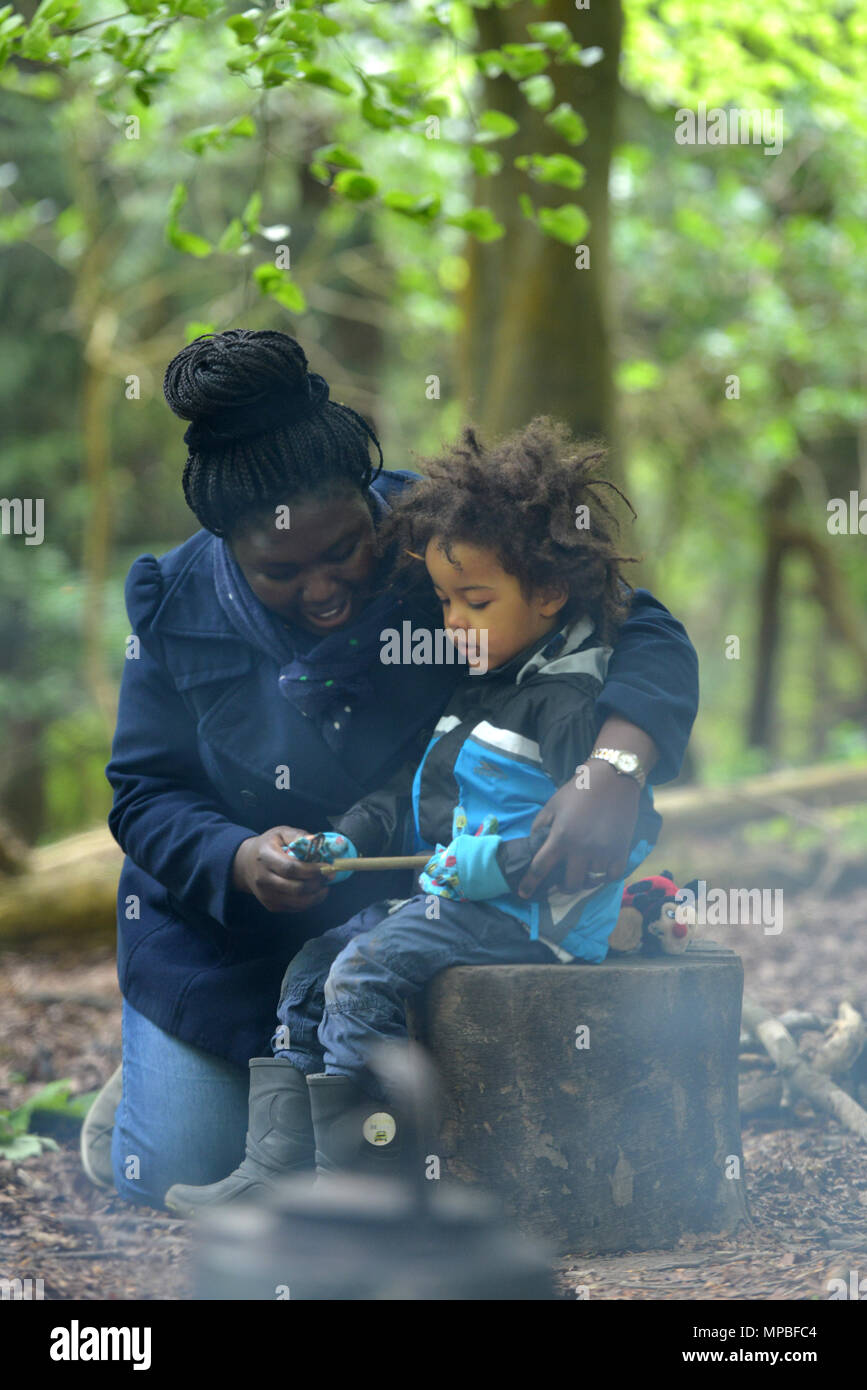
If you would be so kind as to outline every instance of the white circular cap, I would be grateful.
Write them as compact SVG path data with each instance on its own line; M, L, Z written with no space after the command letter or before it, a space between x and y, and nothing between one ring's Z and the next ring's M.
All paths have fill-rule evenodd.
M384 1146L392 1141L396 1133L396 1125L393 1116L386 1112L375 1112L366 1118L363 1125L363 1134L366 1141L375 1146Z

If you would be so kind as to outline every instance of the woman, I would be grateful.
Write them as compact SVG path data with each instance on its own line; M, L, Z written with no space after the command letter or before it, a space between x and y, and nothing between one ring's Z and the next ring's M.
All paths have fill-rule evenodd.
M373 469L368 446L379 442L359 415L334 402L297 342L280 333L236 330L198 339L171 361L163 384L168 404L190 423L183 483L186 500L204 529L160 560L142 555L131 568L125 592L133 633L121 687L117 729L107 773L116 795L108 823L126 855L119 888L119 979L123 997L122 1096L117 1075L96 1101L81 1138L85 1168L95 1180L113 1180L122 1197L158 1207L171 1184L205 1185L231 1170L243 1153L247 1108L247 1060L265 1051L285 964L305 941L377 899L406 896L405 876L359 874L331 896L318 867L288 858L282 847L298 835L317 830L419 755L463 668L449 665L386 665L379 659L384 628L438 628L442 618L428 591L399 593L387 583L395 557L376 553L376 526L414 474ZM565 889L574 891L589 875L620 877L636 821L642 770L658 783L676 775L698 704L695 654L681 626L646 591L636 591L597 705L597 746L638 755L638 771L618 757L589 790L566 783L539 816L551 829L522 886L526 893L563 860Z

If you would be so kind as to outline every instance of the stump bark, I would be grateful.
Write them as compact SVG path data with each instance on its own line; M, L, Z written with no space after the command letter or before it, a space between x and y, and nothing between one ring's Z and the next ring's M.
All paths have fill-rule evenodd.
M605 1253L668 1247L685 1233L731 1232L748 1219L738 1108L738 1049L743 979L741 960L733 951L699 942L681 957L615 959L599 964L455 967L436 977L411 1017L411 1030L429 1049L442 1078L444 1095L438 1142L443 1175L496 1193L521 1227L572 1253Z

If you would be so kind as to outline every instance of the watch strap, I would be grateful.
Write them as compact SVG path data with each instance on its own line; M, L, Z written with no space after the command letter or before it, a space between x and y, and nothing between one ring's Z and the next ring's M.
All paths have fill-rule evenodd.
M630 777L643 789L646 782L646 774L639 761L637 755L628 750L624 750L598 747L592 750L587 761L594 759L607 762L614 767L618 774ZM636 766L630 770L618 766L618 760L627 752L629 757L635 759Z

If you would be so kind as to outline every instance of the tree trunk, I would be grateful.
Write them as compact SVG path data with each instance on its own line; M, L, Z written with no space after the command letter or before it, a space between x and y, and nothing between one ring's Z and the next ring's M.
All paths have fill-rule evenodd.
M448 968L435 978L411 1013L411 1032L428 1047L443 1082L443 1119L433 1146L448 1179L492 1192L525 1231L550 1241L562 1251L599 1254L665 1248L687 1233L732 1232L748 1219L741 1165L737 1094L742 965L733 951L709 946L686 956L610 961L591 966L510 965Z
M797 482L789 472L783 472L774 481L763 501L765 540L765 553L758 597L759 616L756 669L750 716L748 739L749 745L773 751L775 728L773 701L778 652L780 644L783 562L787 547L785 531L785 515L797 491Z
M610 0L578 12L571 0L552 0L543 11L525 0L506 11L495 7L476 12L481 50L529 40L526 23L543 19L564 21L582 47L602 46L605 59L588 68L552 64L549 73L556 86L555 103L570 102L585 118L590 133L586 143L572 149L544 120L544 113L531 108L513 80L505 75L485 82L481 108L504 111L520 123L516 136L497 145L505 160L503 172L493 179L477 179L475 202L489 206L507 231L496 243L472 242L467 251L471 273L464 299L465 322L460 347L460 372L466 412L489 438L523 425L535 415L546 413L562 419L578 434L601 434L613 445L613 400L608 299L609 253L608 181L616 112L622 19L620 0ZM529 193L536 207L576 201L591 219L585 240L590 252L590 268L577 269L575 249L545 235L523 216L517 201L520 192ZM586 167L586 185L577 191L537 183L512 167L516 155L568 152Z

